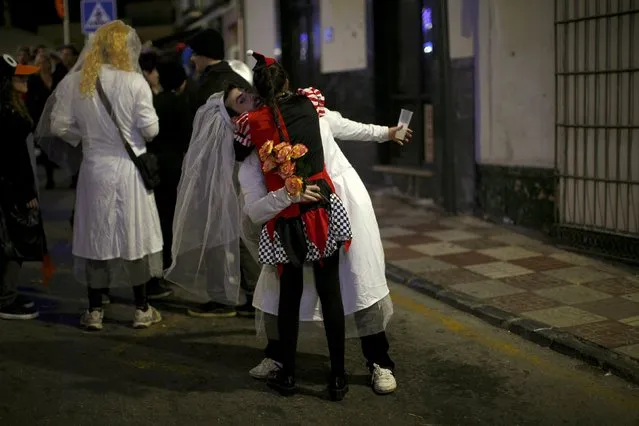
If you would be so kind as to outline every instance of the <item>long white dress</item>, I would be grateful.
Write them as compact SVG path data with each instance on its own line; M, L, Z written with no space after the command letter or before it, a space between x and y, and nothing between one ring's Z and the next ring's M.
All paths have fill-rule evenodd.
M56 92L57 98L51 117L51 127L54 134L75 147L82 141L83 157L77 189L73 240L74 272L80 282L90 281L91 287L105 287L117 285L139 285L153 276L161 276L163 243L158 213L153 193L146 189L139 173L127 153L116 127L97 94L90 97L83 96L79 90L81 72L76 72L65 78ZM145 139L151 139L158 134L158 118L154 109L151 90L141 74L121 71L103 64L100 73L100 80L123 132L136 155L146 152Z
M384 330L393 312L393 308L385 275L384 253L371 199L361 179L335 141L335 137L347 140L371 141L382 142L388 139L388 127L358 123L344 118L338 113L324 109L319 121L327 170L334 184L336 193L342 201L348 212L352 228L353 238L349 251L340 253L340 282L346 320L346 337L359 337L377 333ZM241 165L239 175L247 213L257 222L265 222L291 204L283 190L268 194L265 187L258 157L254 152ZM268 338L276 338L276 327L272 326L272 319L277 315L279 300L279 279L276 267L264 265L254 294L253 305L258 311L256 322L258 333L264 333L268 327ZM322 322L321 307L315 286L312 266L304 266L304 288L300 311L301 327Z

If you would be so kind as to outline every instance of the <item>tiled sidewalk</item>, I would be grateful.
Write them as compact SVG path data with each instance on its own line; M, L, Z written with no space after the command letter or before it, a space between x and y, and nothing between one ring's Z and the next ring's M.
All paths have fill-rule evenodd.
M424 208L415 208L397 199L374 194L373 198L384 244L387 262L439 286L473 297L483 304L496 307L522 318L532 319L619 353L639 360L639 271L619 268L601 261L567 252L499 226L469 216L449 217Z

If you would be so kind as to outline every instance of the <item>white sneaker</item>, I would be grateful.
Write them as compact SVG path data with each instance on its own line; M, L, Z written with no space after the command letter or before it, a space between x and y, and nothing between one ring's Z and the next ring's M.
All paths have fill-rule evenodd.
M390 369L383 368L376 364L373 364L373 369L371 381L374 391L378 394L388 394L392 393L396 390L397 386L396 380L393 373Z
M149 305L147 311L143 311L139 309L136 309L133 322L133 328L147 328L154 324L161 322L162 318L160 314L156 309Z
M103 310L95 310L91 311L87 310L82 314L80 321L81 325L85 327L87 330L98 331L103 329L103 318L104 314Z
M277 362L272 359L268 358L264 358L258 365L249 371L250 376L254 378L259 380L263 380L267 379L270 374L275 372L282 368L282 364Z

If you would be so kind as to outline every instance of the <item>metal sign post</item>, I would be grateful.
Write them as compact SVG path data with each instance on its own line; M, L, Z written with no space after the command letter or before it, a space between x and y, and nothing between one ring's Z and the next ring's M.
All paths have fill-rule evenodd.
M63 9L64 13L63 20L63 36L65 46L70 44L70 20L69 13L68 0L63 0Z

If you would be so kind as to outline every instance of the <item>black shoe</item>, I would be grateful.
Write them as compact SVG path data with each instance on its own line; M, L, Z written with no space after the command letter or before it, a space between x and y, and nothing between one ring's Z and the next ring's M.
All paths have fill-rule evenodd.
M339 401L343 400L349 389L346 374L344 373L339 375L331 374L329 381L328 388L329 396L332 401Z
M25 308L33 308L35 305L34 301L20 294L18 294L15 299L13 303L17 305L21 306Z
M237 315L235 307L214 302L212 301L201 305L196 309L188 309L188 314L193 317L214 318L224 318L233 317Z
M256 311L254 307L252 306L252 302L250 301L245 304L236 308L237 315L244 317L255 317L255 313Z
M290 375L283 370L279 370L271 374L267 379L267 385L278 392L283 396L290 396L294 394L297 390L294 377Z
M155 300L164 298L173 295L173 290L162 285L159 280L154 280L147 283L146 293L147 291L147 298L150 300Z
M11 304L4 307L0 308L0 319L13 320L29 320L37 318L39 314L38 310L34 306L30 307L25 307L18 304L14 302Z

